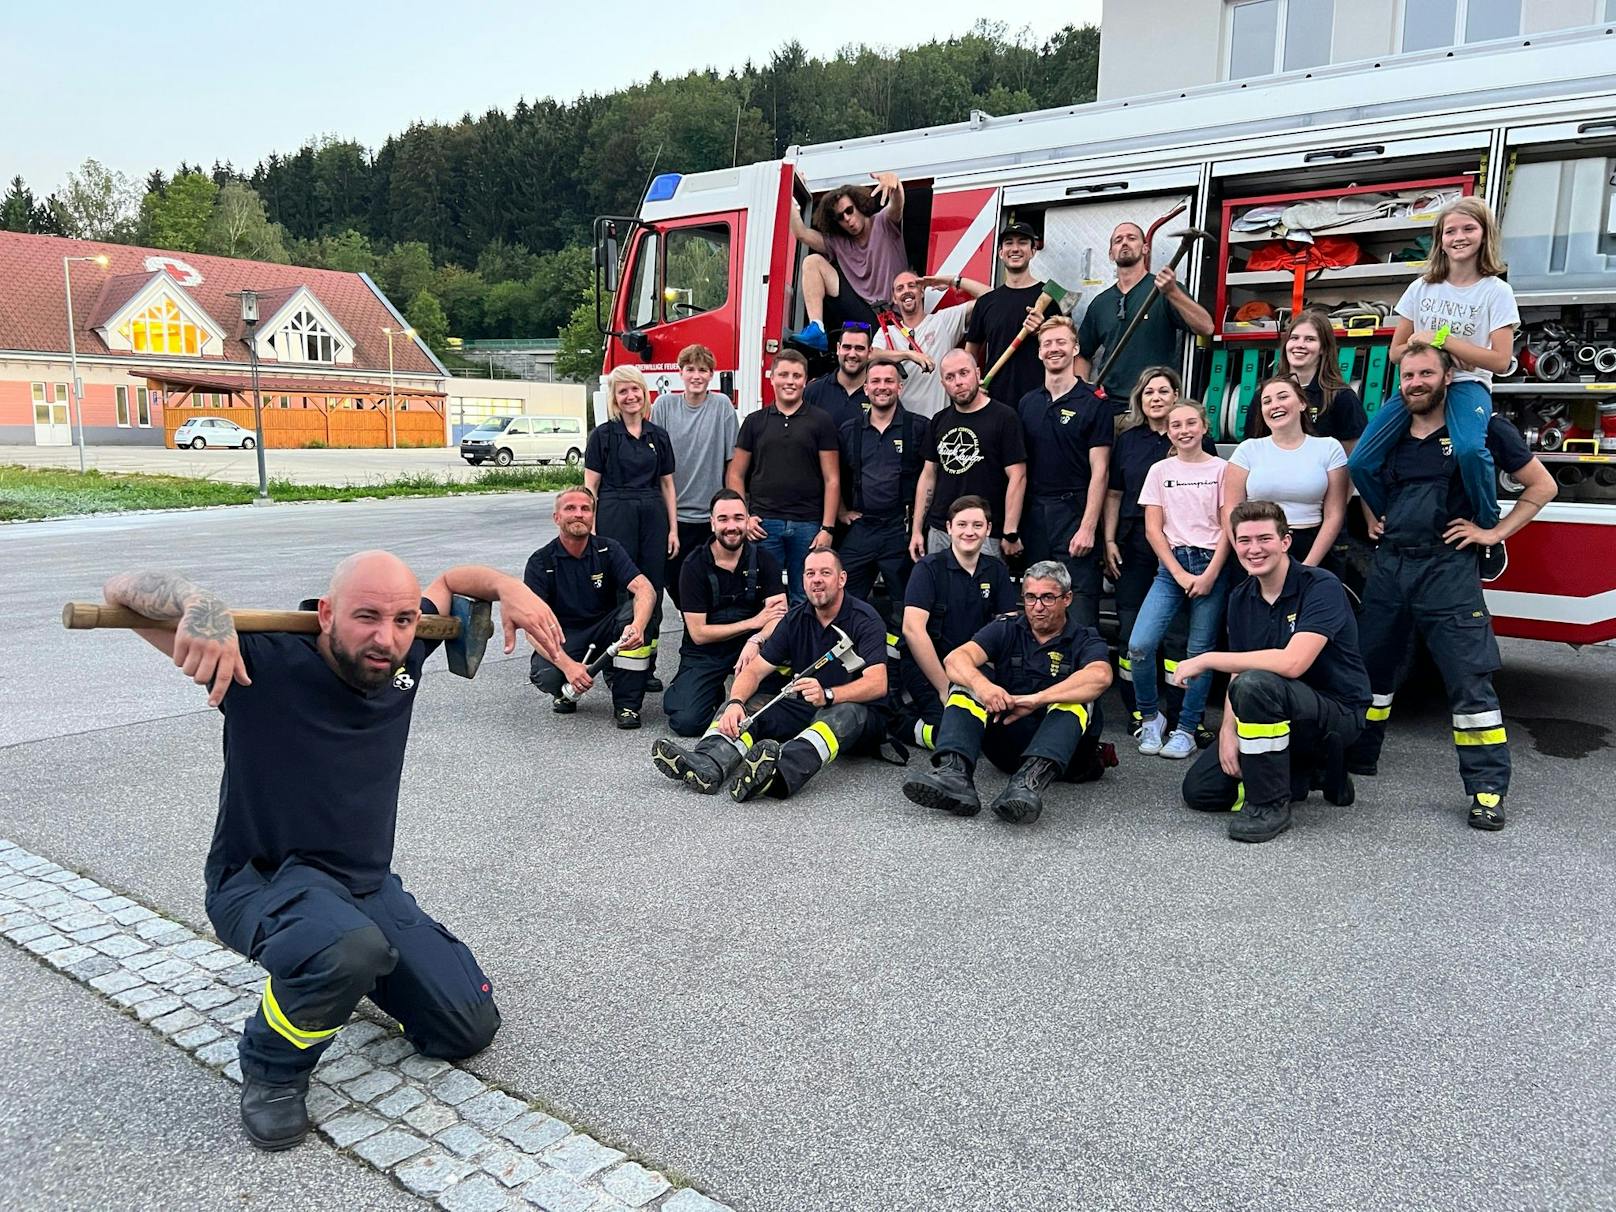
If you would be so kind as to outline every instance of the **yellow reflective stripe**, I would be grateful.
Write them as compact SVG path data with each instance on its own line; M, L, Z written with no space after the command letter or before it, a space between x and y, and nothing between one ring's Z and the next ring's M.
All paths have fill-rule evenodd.
M305 1031L294 1026L280 1008L273 991L272 978L266 978L261 1002L267 1024L275 1031L301 1050L311 1047L336 1035L341 1028L313 1031Z
M895 648L899 643L899 637L891 633L886 633L886 643L889 648Z
M919 735L918 740L921 746L928 749L935 749L935 733L934 726L930 724L921 724L919 728Z
M655 646L654 644L647 644L640 647L631 649L620 649L616 655L625 658L639 658L651 656Z
M1455 744L1459 746L1481 746L1502 744L1506 743L1507 737L1506 729L1501 727L1494 729L1454 730Z
M1366 709L1366 719L1371 722L1382 722L1388 719L1391 711L1391 707L1372 707Z
M1132 667L1132 662L1127 656L1119 656L1118 660L1120 669L1124 671L1131 671Z
M783 676L789 677L791 673L791 665L778 665L773 668L775 668L775 672Z
M950 694L945 707L958 707L967 711L985 725L987 721L987 710L968 695L958 692Z
M1177 661L1164 658L1162 662L1163 669L1169 673L1176 672L1178 665Z
M815 734L823 740L825 751L822 755L824 760L827 764L835 759L839 752L840 744L834 732L826 722L816 720L804 731Z
M1058 703L1052 704L1048 707L1049 712L1062 711L1070 712L1078 716L1082 728L1086 731L1089 721L1089 712L1084 704L1075 703Z
M1237 736L1243 739L1274 738L1288 736L1290 729L1289 721L1282 721L1270 724L1252 723L1237 720Z
M1240 812L1245 802L1245 790L1244 781L1237 782L1237 793L1231 812Z

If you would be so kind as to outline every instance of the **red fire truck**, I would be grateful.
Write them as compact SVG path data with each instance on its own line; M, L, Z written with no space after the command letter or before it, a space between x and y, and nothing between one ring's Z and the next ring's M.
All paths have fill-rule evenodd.
M1276 357L1279 327L1300 296L1336 317L1345 375L1373 410L1391 389L1389 306L1424 265L1421 245L1436 207L1459 192L1482 195L1500 216L1506 259L1524 321L1515 369L1495 384L1495 408L1515 420L1558 480L1560 498L1511 544L1509 570L1487 590L1499 634L1582 644L1616 639L1616 31L1599 27L1130 99L997 118L975 111L967 122L793 149L781 160L652 180L637 216L596 220L598 290L611 295L604 366L638 365L658 391L678 388L676 352L693 341L710 346L719 359L716 383L746 412L771 402L766 361L804 320L794 281L803 254L787 222L828 188L895 171L906 185L905 238L912 263L927 273L995 281L995 232L1012 211L1045 236L1032 272L1092 295L1109 283L1108 232L1123 218L1143 224L1185 202L1185 220L1216 234L1180 270L1181 281L1214 313L1215 332L1184 351L1186 383L1208 406L1222 440L1237 441L1256 385ZM1350 264L1295 270L1274 255L1283 215L1329 214L1328 234L1351 242ZM1156 238L1152 265L1166 264L1177 241ZM1519 487L1500 477L1506 501Z

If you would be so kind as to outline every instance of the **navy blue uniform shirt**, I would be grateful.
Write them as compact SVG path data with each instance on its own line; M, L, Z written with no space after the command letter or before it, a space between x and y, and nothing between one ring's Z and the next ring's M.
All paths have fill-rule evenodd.
M845 390L838 379L838 373L833 371L814 380L807 385L804 394L805 402L823 410L831 419L836 431L856 420L868 410L867 395L862 384L850 393Z
M702 543L681 565L680 589L684 613L704 615L709 624L735 623L757 614L768 598L786 593L786 582L780 561L756 543L743 541L734 572L719 566L713 556L712 543Z
M791 608L760 647L760 655L772 665L788 667L794 676L799 675L831 649L838 640L832 628L839 628L854 640L854 649L870 668L886 661L886 626L878 612L863 601L844 593L842 604L829 627L821 625L811 603L805 601ZM844 685L862 675L849 673L839 661L834 661L812 675L823 687L834 688Z
M975 643L983 649L994 669L991 679L1011 694L1028 694L1040 692L1064 680L1091 663L1109 661L1109 648L1097 631L1081 623L1069 611L1064 629L1040 644L1023 612L1011 616L995 619L973 637Z
M1327 643L1300 680L1316 692L1357 712L1371 704L1370 684L1359 648L1356 620L1345 589L1330 571L1307 565L1293 555L1281 593L1272 605L1264 599L1258 579L1248 576L1229 595L1226 617L1231 650L1241 652L1286 648L1297 631L1325 636Z
M588 437L585 455L585 468L601 474L600 497L653 497L661 495L661 477L673 474L675 466L672 441L666 431L649 421L643 421L639 438L630 434L621 420L611 420L594 428Z
M1113 444L1114 414L1110 404L1100 399L1086 383L1079 381L1057 400L1044 385L1027 393L1017 405L1023 429L1028 460L1028 494L1035 497L1056 497L1070 494L1082 499L1091 483L1090 451L1096 447L1110 448Z
M1438 545L1453 518L1471 518L1474 512L1465 490L1446 426L1421 439L1406 433L1389 454L1382 475L1389 496L1383 540L1401 546ZM1486 444L1498 469L1513 475L1534 457L1517 427L1496 414L1488 420Z
M374 892L386 879L392 859L405 748L424 661L440 642L416 639L389 680L367 693L345 683L320 655L316 636L248 632L238 639L250 686L233 686L222 701L224 762L215 831L204 873L210 891L250 863L268 878L290 858L332 875L356 894ZM438 613L431 600L421 599L422 615Z
M573 557L562 544L560 536L531 554L524 571L523 583L551 607L564 630L592 627L617 609L621 594L627 594L629 584L641 574L622 545L613 539L592 534L587 540L582 557Z
M997 616L1017 608L1017 592L1003 561L985 553L980 554L975 573L964 570L950 548L925 556L915 566L907 584L904 606L928 611L928 629L940 658L968 641Z
M1125 430L1115 438L1108 474L1108 490L1121 492L1119 521L1143 521L1143 508L1139 503L1139 495L1150 467L1173 454L1173 445L1165 433L1157 433L1147 423ZM1202 450L1213 456L1218 456L1217 445L1209 435L1202 440Z
M840 441L843 470L843 496L851 509L881 520L902 519L913 500L923 462L923 447L928 420L900 406L896 408L885 431L878 430L871 421L874 412L867 412L840 427Z

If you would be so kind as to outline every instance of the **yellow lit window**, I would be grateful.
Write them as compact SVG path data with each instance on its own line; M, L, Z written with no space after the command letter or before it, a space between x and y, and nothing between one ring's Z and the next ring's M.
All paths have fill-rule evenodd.
M135 352L177 355L197 355L206 341L206 334L186 318L172 299L162 298L140 315L120 326L118 331Z

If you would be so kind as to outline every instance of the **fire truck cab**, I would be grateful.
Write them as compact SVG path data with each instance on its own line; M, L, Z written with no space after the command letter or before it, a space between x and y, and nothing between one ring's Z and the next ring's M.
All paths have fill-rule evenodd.
M1559 483L1560 498L1510 544L1510 568L1487 592L1499 634L1585 644L1616 639L1616 29L1589 28L1116 101L1035 112L791 149L782 160L652 180L637 216L596 220L598 297L611 296L603 365L638 365L656 392L678 389L677 351L698 341L717 354L715 384L745 413L772 402L764 367L804 319L794 283L802 255L788 221L826 190L891 170L905 182L905 240L920 272L996 282L995 233L1012 212L1044 233L1033 275L1082 288L1085 302L1110 283L1109 231L1124 219L1145 225L1183 202L1183 221L1213 233L1179 269L1180 281L1213 314L1215 333L1184 348L1186 392L1206 402L1220 441L1238 442L1259 380L1274 364L1284 319L1302 301L1332 313L1346 377L1372 412L1393 388L1390 306L1425 265L1421 241L1442 201L1462 193L1484 197L1500 217L1508 276L1523 315L1515 368L1495 384L1494 409L1514 419ZM1285 229L1292 213L1349 242L1351 261L1323 268L1285 254L1307 247ZM1152 267L1167 264L1176 246L1170 223L1152 246ZM1501 476L1502 499L1520 491Z

